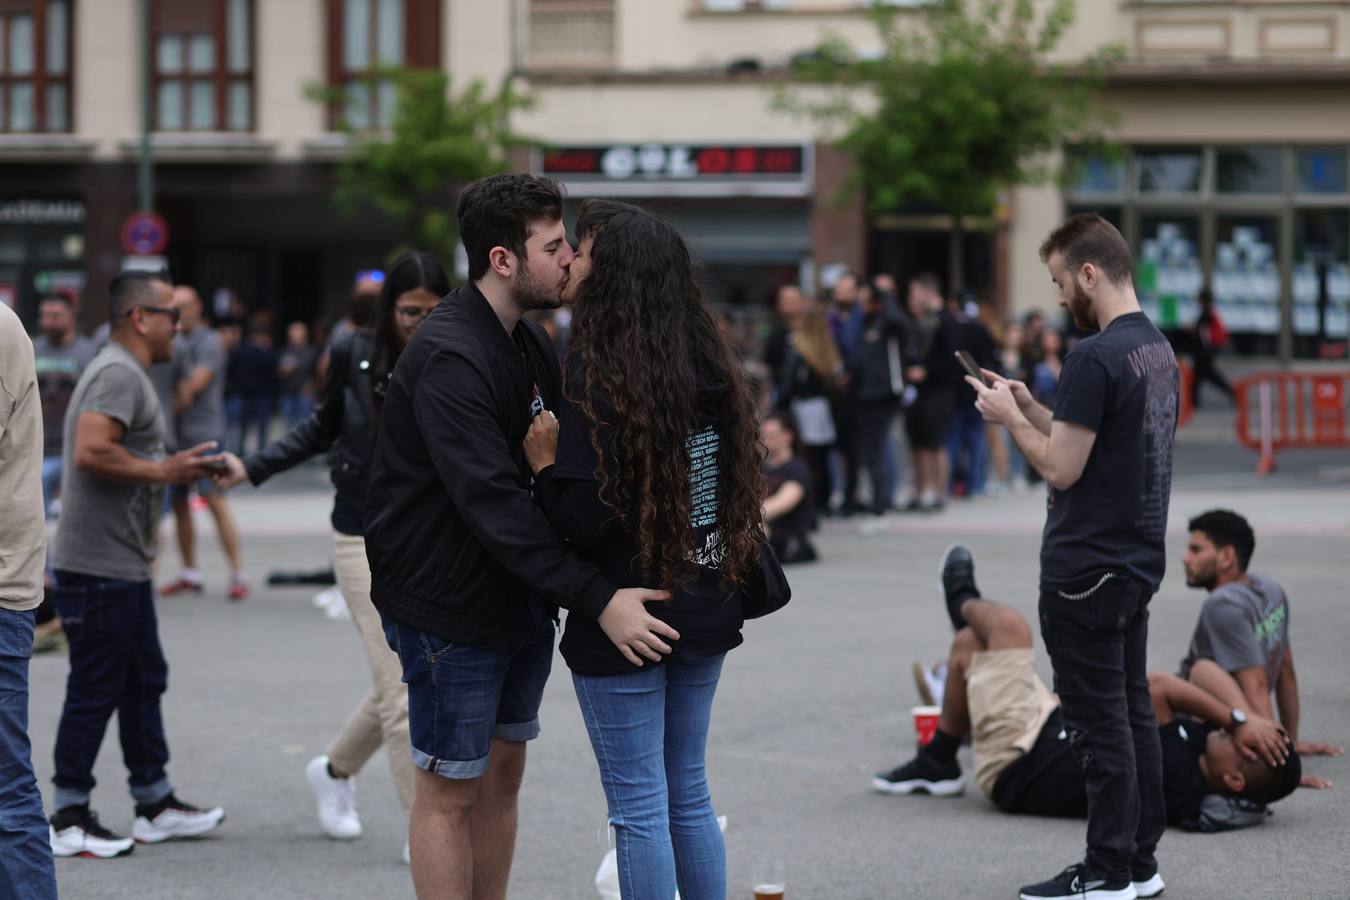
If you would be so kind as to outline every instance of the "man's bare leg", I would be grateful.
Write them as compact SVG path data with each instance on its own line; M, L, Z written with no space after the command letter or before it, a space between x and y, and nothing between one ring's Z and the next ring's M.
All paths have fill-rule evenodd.
M526 756L526 743L492 739L489 768L481 780L477 799L470 817L473 860L473 900L506 900L508 883L516 839L518 815L518 796L523 778Z
M966 677L974 653L1005 649L1034 648L1034 639L1028 624L1016 610L1002 604L979 598L970 598L961 603L960 613L968 624L956 633L950 649L939 728L951 737L962 738L970 733L970 718L966 690Z
M223 494L206 494L204 499L213 517L223 550L229 564L231 576L242 571L242 565L238 530L226 500Z
M474 866L471 818L482 779L451 780L418 768L415 773L415 794L410 816L409 840L413 881L418 900L474 900Z
M189 496L185 493L181 494L175 493L171 500L175 519L177 545L179 549L182 569L187 570L193 570L197 569L195 554L195 533L189 503Z

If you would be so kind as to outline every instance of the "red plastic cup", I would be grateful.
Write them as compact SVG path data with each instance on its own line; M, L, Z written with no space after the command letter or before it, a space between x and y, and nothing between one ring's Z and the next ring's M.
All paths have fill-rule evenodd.
M940 708L935 706L917 706L912 708L912 712L918 745L923 747L932 741L938 727L940 715Z

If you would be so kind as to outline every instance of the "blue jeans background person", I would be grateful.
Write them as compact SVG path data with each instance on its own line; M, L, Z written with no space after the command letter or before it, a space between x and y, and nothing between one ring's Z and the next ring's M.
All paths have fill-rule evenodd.
M34 612L0 609L0 896L38 900L55 900L57 893L48 828L31 761L31 748L28 736L28 670L34 630Z
M720 654L705 661L692 663L672 662L623 675L599 676L573 675L574 686L599 767L616 841L620 886L624 898L670 898L677 884L682 897L692 900L726 897L725 848L712 806L704 763L712 703L726 654Z

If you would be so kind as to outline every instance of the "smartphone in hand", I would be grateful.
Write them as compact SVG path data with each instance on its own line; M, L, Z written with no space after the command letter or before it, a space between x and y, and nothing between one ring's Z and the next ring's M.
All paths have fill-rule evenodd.
M992 387L992 384L982 371L981 368L970 353L964 350L958 350L954 354L967 373L981 382L987 387Z

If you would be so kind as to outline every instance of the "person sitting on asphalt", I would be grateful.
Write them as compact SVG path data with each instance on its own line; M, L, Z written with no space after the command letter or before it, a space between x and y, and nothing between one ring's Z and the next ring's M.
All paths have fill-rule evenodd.
M760 437L767 451L764 466L766 498L763 504L763 517L766 524L770 543L783 564L817 560L817 553L809 538L815 517L812 501L811 474L807 465L796 453L796 428L790 414L775 411L764 418L760 426Z
M946 603L956 634L952 643L938 728L932 740L909 762L873 778L874 789L887 794L925 793L941 797L962 794L965 782L955 755L964 737L971 737L976 784L1004 812L1054 816L1085 816L1088 808L1083 770L1070 748L1056 698L1038 677L1034 665L1034 636L1026 621L1012 608L983 598L975 584L973 555L968 545L952 544L944 556L941 574ZM1158 720L1163 757L1163 781L1168 823L1198 829L1207 794L1233 795L1259 804L1280 800L1299 786L1301 760L1282 726L1245 708L1240 688L1216 664L1201 661L1194 668L1196 684L1165 673L1151 673L1149 686ZM1155 873L1133 884L1138 897L1154 897L1163 891L1163 880Z
M1188 522L1189 538L1183 564L1188 586L1203 588L1209 592L1203 603L1190 648L1178 671L1182 679L1190 679L1197 661L1211 660L1231 675L1243 691L1245 707L1268 719L1275 719L1271 693L1279 710L1279 721L1294 740L1297 751L1304 756L1341 756L1342 747L1299 739L1300 707L1297 678L1289 636L1289 602L1283 589L1273 578L1246 570L1255 547L1254 532L1245 518L1233 511L1215 509L1204 513ZM1332 782L1305 772L1303 786L1328 789Z

